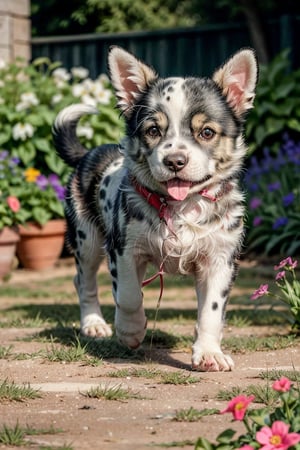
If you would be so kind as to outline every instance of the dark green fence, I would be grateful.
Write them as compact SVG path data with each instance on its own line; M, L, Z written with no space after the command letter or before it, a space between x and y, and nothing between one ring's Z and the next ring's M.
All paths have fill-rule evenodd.
M174 76L195 75L208 76L233 53L240 48L252 46L251 40L248 29L245 24L218 24L204 26L196 28L163 30L156 31L108 34L96 34L32 39L32 58L47 56L53 61L61 61L64 67L69 68L76 66L83 66L89 69L91 78L95 78L101 73L107 72L107 53L110 46L115 45L124 47L151 65L163 76ZM280 20L266 23L269 47L272 56L286 48L290 48L291 67L296 68L300 66L300 53L297 49L300 37L300 17L283 16Z

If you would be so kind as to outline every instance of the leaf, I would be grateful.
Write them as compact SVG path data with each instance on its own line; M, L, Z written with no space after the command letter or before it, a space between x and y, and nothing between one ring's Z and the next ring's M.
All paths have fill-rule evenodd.
M59 157L55 152L53 148L53 152L48 153L45 157L45 160L50 170L54 173L60 176L61 176L66 169L66 165L65 164Z
M18 156L21 160L25 166L29 166L34 159L36 155L36 152L33 146L28 142L20 145L19 144L18 151Z
M216 438L217 442L218 442L226 444L231 443L233 437L236 432L236 431L231 429L227 429L217 436L219 437Z
M196 443L195 445L195 449L193 450L213 450L214 448L214 447L207 439L203 438L199 438Z
M1 132L0 135L0 146L2 146L2 145L7 143L9 141L10 137L11 137L9 133L7 133Z
M53 149L50 144L48 140L44 138L36 138L34 141L36 148L41 151L46 152L53 151Z
M287 121L287 124L289 128L298 132L300 132L300 121L295 118L291 118L291 119Z

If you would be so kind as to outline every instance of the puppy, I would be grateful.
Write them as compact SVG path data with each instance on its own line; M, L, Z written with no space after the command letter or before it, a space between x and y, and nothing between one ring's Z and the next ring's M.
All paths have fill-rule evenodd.
M120 342L133 349L139 347L145 337L147 322L143 306L142 286L147 264L151 263L165 273L188 274L194 276L198 305L198 314L192 351L192 368L202 371L227 371L233 368L232 358L221 351L221 341L226 302L236 273L236 262L243 236L243 196L237 183L246 150L243 138L243 126L246 112L252 106L257 78L257 62L253 51L249 49L240 50L210 78L160 78L154 70L123 49L114 46L109 53L108 60L111 79L126 126L126 136L120 145L107 144L88 151L82 147L76 136L76 125L82 115L96 113L92 107L80 104L69 106L59 113L53 127L54 143L61 158L74 168L68 187L65 212L68 226L68 241L74 252L77 269L75 284L80 301L82 334L98 338L112 335L111 329L102 316L97 293L96 275L100 264L107 253L115 305L115 330Z

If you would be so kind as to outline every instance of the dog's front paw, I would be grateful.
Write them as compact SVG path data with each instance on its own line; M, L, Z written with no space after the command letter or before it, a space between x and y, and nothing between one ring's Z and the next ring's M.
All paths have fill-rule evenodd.
M107 324L103 318L97 314L93 313L88 315L83 318L81 325L81 333L86 336L91 337L98 338L109 337L113 334L112 333L111 327Z
M137 312L129 313L122 311L119 307L116 311L115 324L116 334L121 343L126 346L132 349L136 349L140 346L144 339L146 332L147 324L147 320L142 306Z
M201 350L193 348L192 365L192 369L194 370L210 372L217 371L230 371L233 369L234 365L233 361L229 355L223 354L221 350L214 352L205 352Z

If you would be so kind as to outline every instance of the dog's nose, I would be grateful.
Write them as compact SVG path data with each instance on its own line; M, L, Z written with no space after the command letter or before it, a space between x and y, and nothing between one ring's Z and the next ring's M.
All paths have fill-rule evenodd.
M188 158L183 153L179 152L175 153L173 153L166 156L163 160L164 165L170 169L171 171L178 172L183 169L186 165L188 161Z

